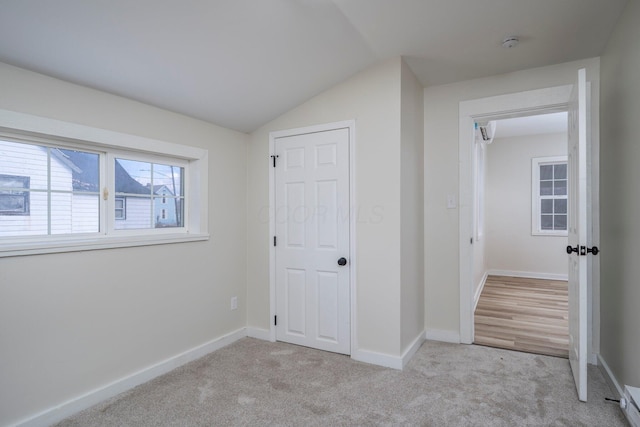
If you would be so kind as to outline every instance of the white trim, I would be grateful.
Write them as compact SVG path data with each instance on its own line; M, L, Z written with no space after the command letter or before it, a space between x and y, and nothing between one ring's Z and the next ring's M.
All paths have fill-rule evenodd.
M425 331L421 332L407 348L402 356L402 370L413 357L420 348L425 341L426 340L425 335Z
M425 341L425 333L421 332L407 348L401 356L394 356L369 350L359 349L352 350L351 357L353 360L398 370L402 370L412 358Z
M597 356L597 365L610 388L612 392L617 392L618 398L623 396L624 394L622 386L620 384L606 362L599 353Z
M37 116L0 109L0 128L5 128L9 131L18 131L30 134L36 134L80 141L88 141L98 146L112 148L120 148L130 151L135 151L153 154L161 153L165 155L186 159L199 159L205 150L195 147L172 143L103 129Z
M532 272L518 271L504 270L490 269L487 273L488 275L501 276L517 277L524 278L529 278L547 280L555 280L568 281L568 274L558 274L548 273Z
M134 373L60 404L43 411L27 419L17 422L15 426L26 427L32 427L47 426L58 422L72 415L114 396L151 380L189 362L193 361L222 348L246 336L247 332L244 327L235 331L188 350L184 352L142 369Z
M476 291L475 290L474 299L474 314L477 307L477 305L479 301L480 296L483 290L487 280L489 273L489 271L485 271L485 272Z
M473 289L474 283L473 276L473 249L469 239L474 236L473 229L474 220L473 213L473 151L475 136L474 124L477 119L483 121L530 115L536 113L546 113L562 111L567 111L567 107L572 85L554 87L459 102L459 235L460 337L461 342L469 344L473 342Z
M256 328L252 327L248 327L246 328L247 332L247 336L253 338L262 340L267 341L271 341L270 330L268 329Z
M351 357L353 360L399 370L403 370L403 358L399 356L394 356L382 353L375 352L369 350L357 349L352 351Z
M349 203L350 209L354 209L356 200L355 193L355 147L356 141L355 134L355 120L348 120L344 121L328 123L306 127L269 132L269 155L275 155L275 142L277 138L298 135L341 129L349 129L349 170L350 186ZM276 327L273 321L276 311L275 250L272 239L275 234L275 169L272 164L273 159L269 156L269 215L269 237L268 241L269 251L269 284L270 290L269 341L276 342ZM356 245L356 215L350 214L350 253L349 257L350 275L350 351L352 358L357 345L357 332L356 315L357 311L356 298L356 272L357 268Z
M452 331L432 329L426 329L425 336L426 340L430 340L435 341L459 344L461 343L460 335L456 331Z
M131 237L133 236L104 236L104 235L88 238L64 238L53 239L47 243L33 241L29 243L3 244L0 253L0 258L5 257L19 256L41 254L71 252L119 248L165 244L204 241L210 238L209 234L186 234L160 234L156 236L151 235Z

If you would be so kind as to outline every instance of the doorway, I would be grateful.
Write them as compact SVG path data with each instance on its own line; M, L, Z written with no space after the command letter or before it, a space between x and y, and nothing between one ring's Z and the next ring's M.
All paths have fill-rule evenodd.
M569 284L569 312L570 362L580 400L586 400L586 360L593 362L592 327L593 294L592 290L592 258L587 257L593 248L593 255L597 254L596 247L592 247L593 233L597 235L597 222L592 221L598 210L598 194L597 179L592 181L590 176L595 165L597 171L598 141L597 123L595 130L589 126L591 102L589 86L586 80L586 70L580 69L573 85L555 87L461 102L459 111L460 209L459 237L460 295L460 342L472 343L474 326L473 319L473 220L474 216L473 191L473 155L474 123L482 120L487 121L513 117L563 111L569 111L568 145L569 173L578 191L570 190L569 204L580 208L569 208L569 244L566 249L572 268L568 268ZM594 114L597 118L597 105ZM596 161L591 163L590 157Z
M270 138L271 155L270 159L270 223L272 235L271 250L271 309L273 321L271 331L271 339L344 354L351 354L353 300L354 247L354 227L351 209L353 194L352 179L353 121L271 133Z
M565 249L567 245L568 191L567 180L567 112L553 113L498 120L479 125L476 131L475 154L476 177L475 181L474 262L474 343L534 353L568 357L568 313L567 262Z

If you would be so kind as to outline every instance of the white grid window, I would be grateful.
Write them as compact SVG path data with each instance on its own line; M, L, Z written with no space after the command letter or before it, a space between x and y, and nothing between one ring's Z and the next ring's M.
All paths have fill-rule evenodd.
M567 156L557 156L559 157L532 158L532 235L554 235L567 236L568 205L568 187Z
M208 239L207 208L208 152L202 149L103 130L4 110L0 110L0 228L0 257L182 242Z

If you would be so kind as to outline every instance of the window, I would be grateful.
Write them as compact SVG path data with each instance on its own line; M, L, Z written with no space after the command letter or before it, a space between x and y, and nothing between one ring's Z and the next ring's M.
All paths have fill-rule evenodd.
M532 159L532 235L556 235L567 236L568 206L568 189L567 156L536 158Z
M193 147L174 144L67 123L0 110L0 256L7 256L203 240L207 240L207 151Z
M0 215L30 215L29 197L30 177L26 176L0 175Z
M118 220L125 220L126 218L126 199L123 197L116 197L115 200L115 219Z

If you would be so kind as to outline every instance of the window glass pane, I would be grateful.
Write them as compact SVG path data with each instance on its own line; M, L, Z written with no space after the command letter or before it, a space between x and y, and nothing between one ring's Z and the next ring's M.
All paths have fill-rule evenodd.
M558 213L562 214L566 214L567 212L567 200L565 199L555 199L553 202L554 205L553 210L554 208L554 213L558 214Z
M554 165L554 179L558 180L559 179L566 179L567 177L567 164L556 164L558 165Z
M553 228L553 215L541 215L541 229L544 230L552 230Z
M540 194L541 196L548 195L553 195L553 181L541 181L540 184Z
M184 226L183 215L183 200L178 198L165 198L163 203L163 197L154 197L154 216L155 222L154 226L157 228L178 227Z
M183 168L181 167L168 165L154 164L153 167L153 174L154 194L158 195L161 189L165 191L166 195L173 196L183 196Z
M99 194L80 193L75 193L71 195L71 210L72 214L71 225L71 233L94 233L99 232L100 220L100 198ZM52 196L52 202L54 200Z
M51 193L51 234L70 234L72 231L72 225L70 212L72 208L72 193Z
M33 192L29 194L29 215L4 215L0 214L0 237L37 235L46 235L48 232L48 224L47 193L43 192Z
M116 194L122 194L145 195L151 196L151 163L122 159L115 159L115 188Z
M553 213L553 200L551 199L543 199L539 202L541 202L541 213L545 213L549 214Z
M566 230L567 228L567 216L565 215L555 215L554 218L554 230Z
M47 190L48 186L47 165L48 149L41 146L0 140L0 174L26 177L30 178L30 189Z
M553 165L541 165L540 168L540 180L552 180L553 178Z
M80 192L92 192L96 193L100 191L99 175L99 155L98 154L66 149L52 149L51 169L52 173L52 189L57 190ZM69 172L71 175L71 181L73 187L69 190L68 179Z
M567 181L565 180L554 181L554 195L567 195Z
M122 220L115 221L115 229L143 229L152 228L152 223L151 219L152 215L152 201L151 197L141 196L126 196L124 200L125 211Z

